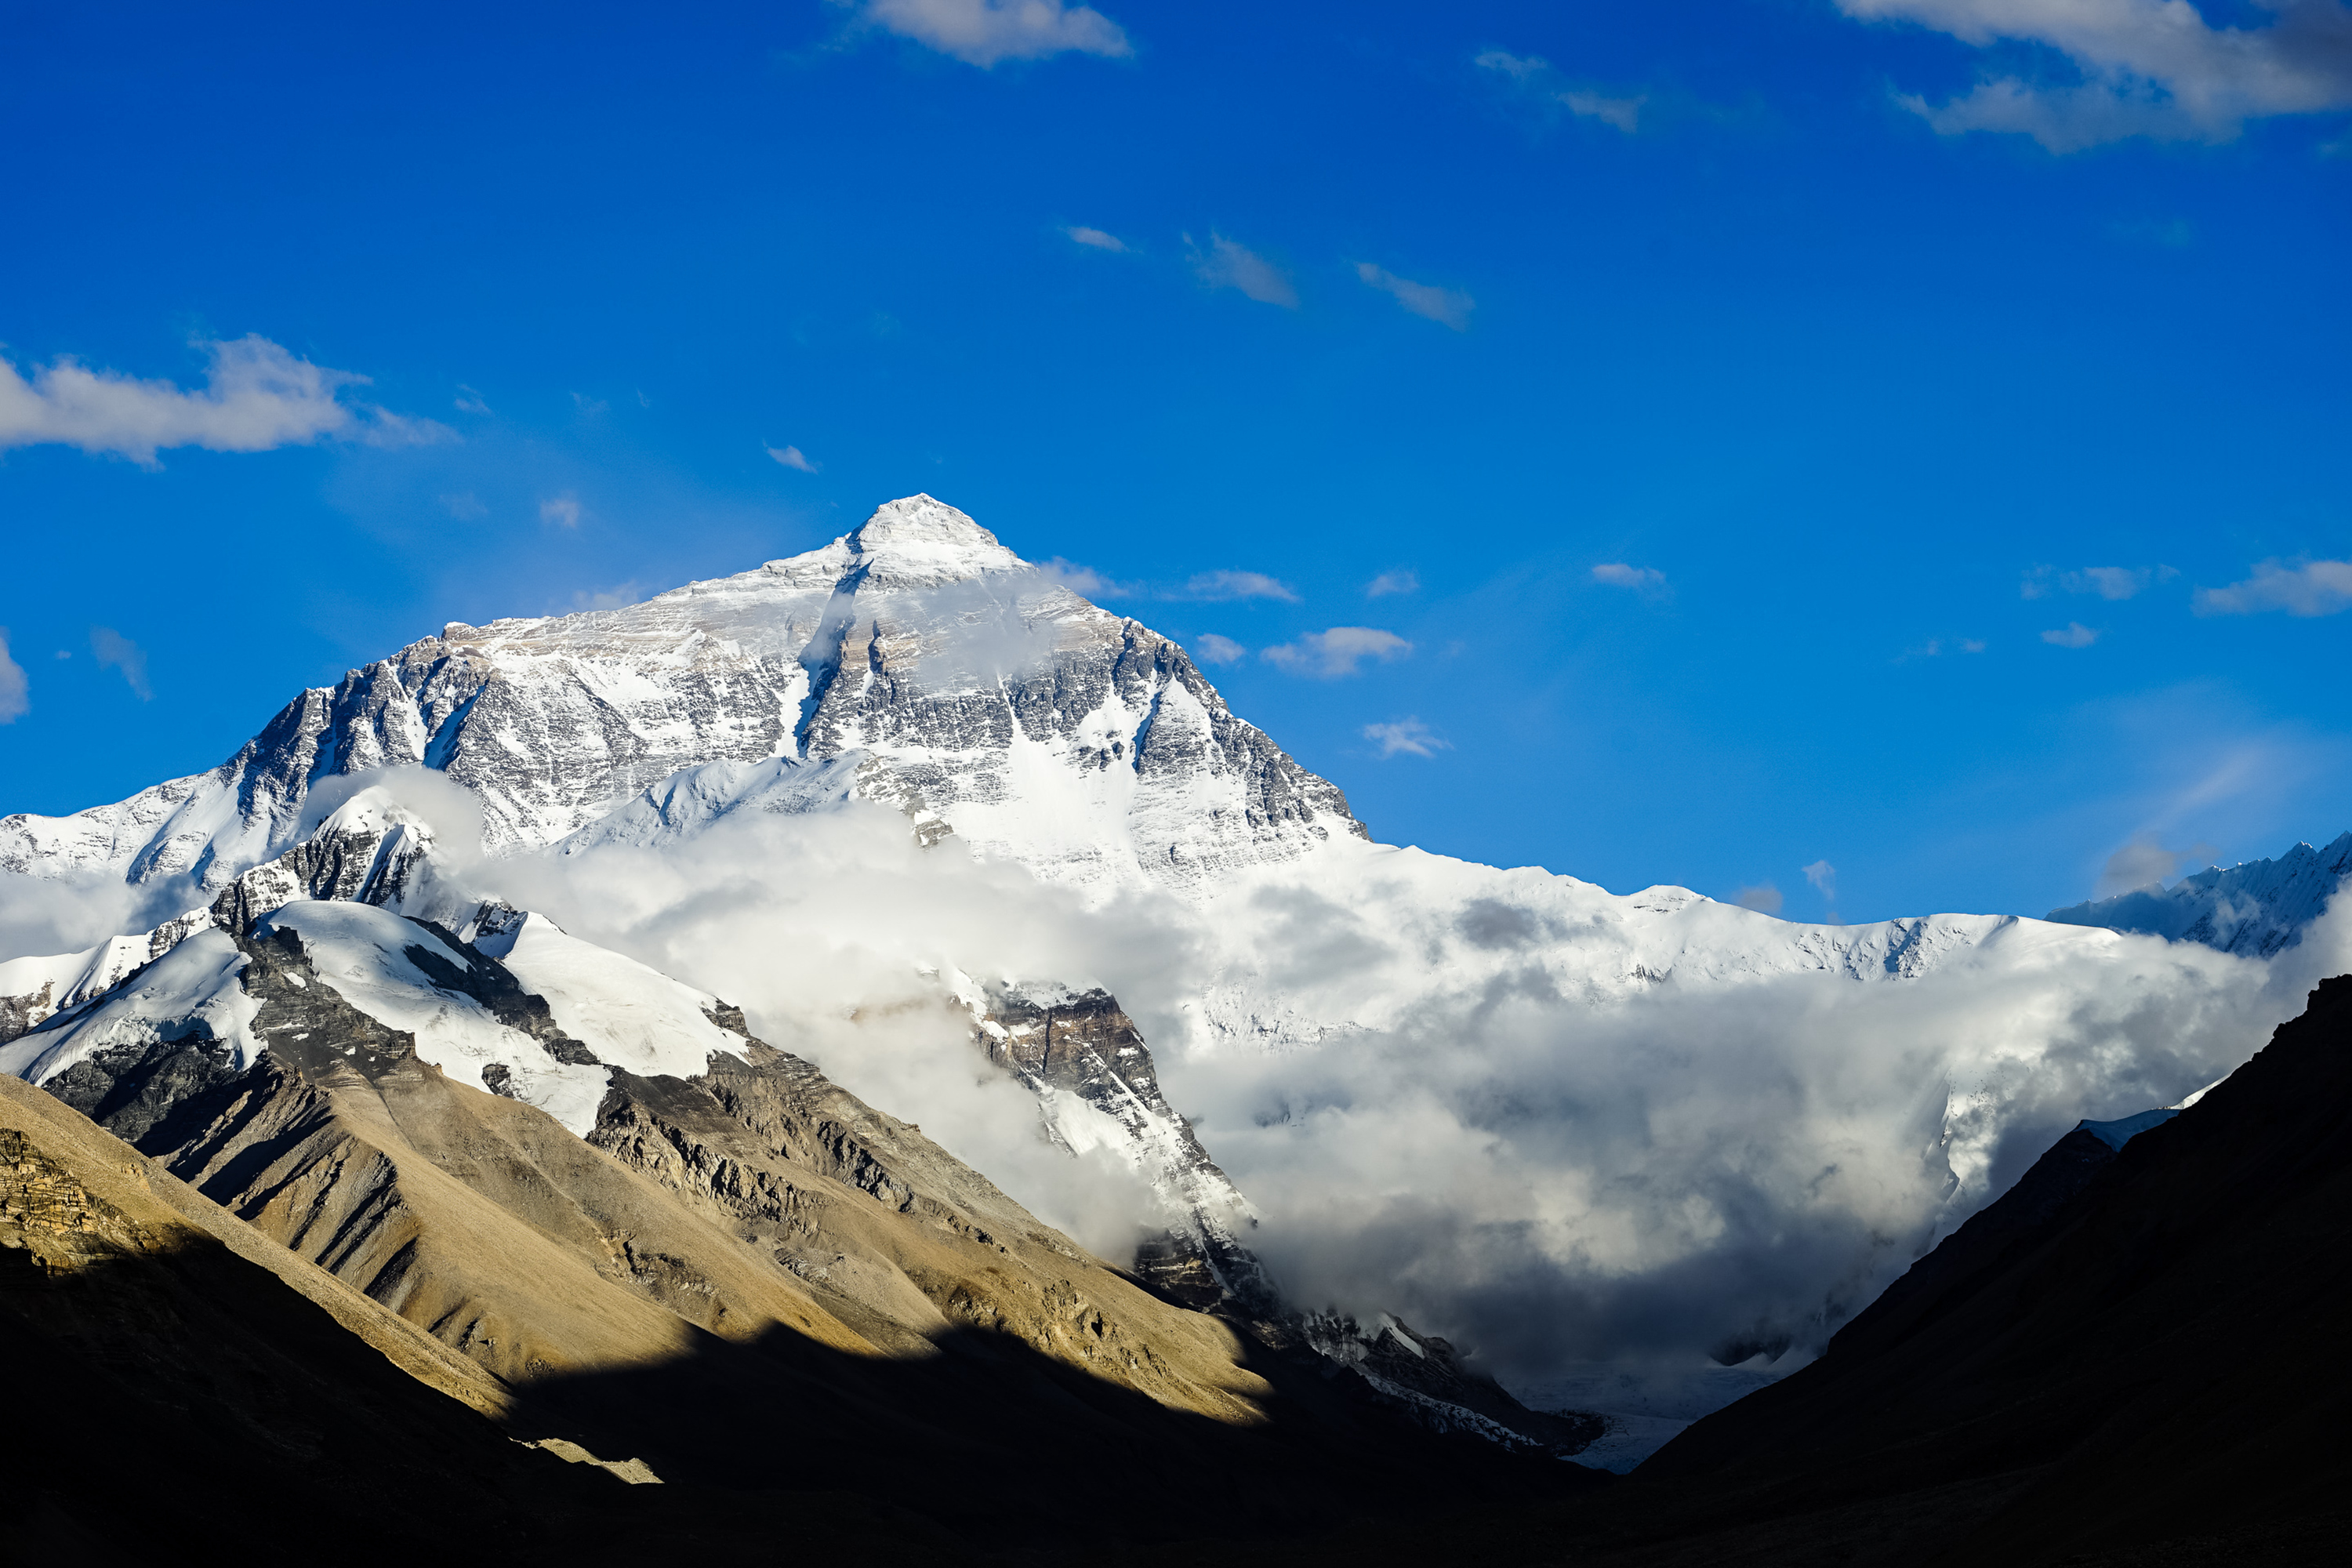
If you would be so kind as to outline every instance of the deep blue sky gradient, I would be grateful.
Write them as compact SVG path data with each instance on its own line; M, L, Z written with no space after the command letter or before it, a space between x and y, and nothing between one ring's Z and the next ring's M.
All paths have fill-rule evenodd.
M0 352L26 374L55 359L197 384L203 338L256 333L373 382L362 395L458 433L444 446L161 453L159 468L53 446L0 454L1 612L33 709L0 731L0 810L68 811L219 763L291 695L440 626L641 595L821 544L888 497L926 489L966 510L1026 556L1074 561L1142 591L1108 603L1177 637L1230 636L1254 657L1213 674L1237 709L1344 789L1380 838L1633 887L1776 885L1803 919L1826 908L1799 868L1829 859L1847 920L1959 908L2035 913L2089 894L2109 853L2138 834L2231 861L2352 827L2352 617L2194 616L2192 591L2244 579L2257 561L2352 555L2351 168L2344 115L2259 121L2224 145L2119 144L2059 156L2017 136L1937 137L1893 95L1964 91L1983 54L1922 29L1862 26L1811 0L1725 0L1685 6L1104 4L1137 53L973 68L898 39L843 40L840 9L807 1L753 7L182 7L0 5L0 133L14 151L0 265ZM1570 80L1647 98L1637 133L1542 109L1474 58L1491 47L1548 58ZM1333 682L1285 673L1255 650L1332 625L1394 630L1412 657ZM1187 254L1214 232L1269 258L1295 282L1296 311L1203 286ZM1465 332L1408 314L1356 278L1358 261L1475 297ZM2020 594L2030 572L2169 566L2137 598ZM1214 569L1265 572L1300 601L1209 605L1167 595ZM91 661L94 624L147 650L152 700ZM1383 759L1362 728L1411 716L1452 749ZM1593 582L1602 561L1664 573L1654 595ZM1362 585L1395 567L1418 573L1420 592L1367 600ZM1070 224L1122 236L1125 256L1071 244ZM2075 621L2101 633L2082 649L2040 638ZM763 452L791 443L822 467L801 474ZM541 521L555 497L577 500L576 529Z

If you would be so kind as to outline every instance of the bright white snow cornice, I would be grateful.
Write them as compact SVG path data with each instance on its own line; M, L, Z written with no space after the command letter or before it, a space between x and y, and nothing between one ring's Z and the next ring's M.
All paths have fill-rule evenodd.
M1055 881L1195 890L1223 872L1291 859L1336 837L1365 837L1338 788L1297 765L1261 731L1235 717L1181 647L1135 621L1107 613L1047 578L956 509L920 494L884 505L856 530L821 549L729 577L691 584L626 609L450 626L328 687L303 692L222 767L68 816L0 818L0 868L47 875L111 870L138 884L184 876L209 890L282 852L300 836L309 792L324 779L415 763L442 772L480 798L491 853L535 850L606 824L605 837L650 843L686 826L738 809L803 810L857 795L902 808L928 839L953 831L982 853L1013 859Z

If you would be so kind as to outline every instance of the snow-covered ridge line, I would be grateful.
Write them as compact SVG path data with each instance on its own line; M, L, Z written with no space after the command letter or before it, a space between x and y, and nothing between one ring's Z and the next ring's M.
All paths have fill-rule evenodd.
M2150 888L2053 910L2046 918L2053 922L2098 927L2200 942L2221 951L2267 958L2300 942L2302 931L2321 914L2352 869L2352 832L2345 833L2322 850L2300 842L2282 856L2200 871L2168 887Z
M140 884L184 877L208 893L299 841L310 792L327 779L408 764L440 771L480 800L486 848L508 854L557 843L635 801L617 835L642 837L665 826L656 795L684 773L722 765L751 771L697 780L697 809L709 820L741 804L801 810L839 799L824 765L859 754L854 795L894 805L936 835L950 824L980 852L1019 861L1045 879L1089 886L1189 889L1244 866L1292 859L1337 837L1363 836L1340 794L1233 714L1181 647L1067 592L955 509L921 495L886 504L856 530L818 551L673 590L630 608L447 627L326 688L303 692L222 767L64 817L0 817L0 868L47 876L104 870Z

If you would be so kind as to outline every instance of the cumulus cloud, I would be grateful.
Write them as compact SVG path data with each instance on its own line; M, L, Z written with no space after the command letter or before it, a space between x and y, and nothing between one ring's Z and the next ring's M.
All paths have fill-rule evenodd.
M1606 563L1594 565L1591 570L1591 579L1596 583L1636 590L1647 596L1657 596L1666 590L1666 580L1663 572L1654 568L1637 567L1622 563Z
M14 661L9 650L6 627L0 627L0 724L10 723L29 710L28 680L25 669Z
M1246 657L1248 650L1242 643L1218 634L1205 633L1193 639L1190 648L1197 662L1213 666L1230 665L1240 661Z
M1299 602L1300 596L1291 586L1264 573L1242 570L1219 570L1192 575L1178 597L1213 602L1266 599L1290 603Z
M2237 615L2283 610L2294 616L2312 617L2334 615L2352 605L2352 561L2305 561L2290 566L2274 560L2257 564L2250 579L2218 589L2200 589L2193 597L2193 611L2200 616Z
M582 520L583 513L581 504L573 495L566 494L541 500L539 510L539 514L542 522L568 528L576 528Z
M226 452L257 452L337 437L381 446L424 444L455 438L454 432L433 421L394 415L373 405L344 399L345 388L367 384L368 377L317 365L256 334L236 340L201 342L209 358L205 386L190 392L163 380L144 380L109 371L92 371L68 355L36 369L28 382L10 362L0 357L0 449L38 444L71 445L89 453L114 453L151 467L161 449L187 447Z
M819 466L807 458L796 446L772 447L763 445L761 449L774 461L782 466L812 475L819 472Z
M1189 234L1183 237L1196 276L1211 289L1233 288L1253 300L1297 310L1300 300L1287 275L1273 263L1234 240L1213 232L1208 250L1198 248Z
M2352 108L2352 14L2340 0L2257 0L2275 19L2262 27L2212 26L2189 0L1837 0L1841 9L1856 19L1913 22L1983 48L2005 42L2040 45L2066 58L2078 79L2056 82L2011 74L1988 77L1968 93L1937 105L1916 94L1899 100L1942 135L1984 131L2031 135L2052 152L2063 153L2131 137L2221 142L2235 138L2247 120Z
M1370 262L1358 263L1356 273L1365 284L1393 298L1405 311L1435 321L1459 331L1466 331L1475 300L1466 292L1415 282L1395 275Z
M1072 241L1083 247L1116 253L1129 253L1131 247L1116 236L1101 229L1085 226L1066 226L1062 232Z
M2099 631L2087 627L2079 622L2070 622L2066 627L2045 630L2039 635L2044 643L2068 648L2083 648L2092 646L2101 635Z
M1778 915L1783 907L1783 896L1773 884L1767 882L1739 888L1732 895L1729 901L1742 908L1770 915Z
M1506 79L1516 89L1555 110L1565 109L1573 116L1603 123L1629 135L1636 132L1641 109L1648 101L1646 95L1612 94L1587 86L1572 85L1542 57L1520 57L1497 49L1480 53L1472 63Z
M1332 679L1356 674L1361 662L1369 658L1385 664L1412 655L1412 644L1393 633L1372 627L1336 626L1318 633L1305 634L1290 643L1265 648L1261 657L1291 673Z
M1409 569L1399 569L1381 573L1366 584L1365 596L1375 598L1393 595L1412 594L1418 591L1421 585L1416 573Z
M1362 737L1378 743L1383 759L1402 754L1433 758L1438 751L1453 749L1451 742L1440 738L1415 715L1392 722L1367 724L1361 731Z
M153 694L148 679L146 653L137 644L110 627L92 626L89 634L89 642L94 658L100 668L113 668L120 672L131 691L142 701L151 700Z
M1067 5L1064 0L862 0L851 26L869 27L901 37L957 59L986 69L1005 59L1038 59L1069 52L1115 58L1131 56L1133 47L1120 26L1088 5Z
M1073 593L1091 600L1133 596L1141 591L1136 584L1119 583L1092 568L1056 556L1036 567L1041 575Z

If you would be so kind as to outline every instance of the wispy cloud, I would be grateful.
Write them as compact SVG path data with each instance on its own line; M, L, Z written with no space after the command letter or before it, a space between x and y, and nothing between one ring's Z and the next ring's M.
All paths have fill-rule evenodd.
M1240 661L1246 657L1248 650L1243 644L1219 634L1206 633L1192 640L1190 649L1197 662L1215 666L1230 665Z
M582 520L584 511L575 497L566 494L544 500L541 502L539 512L541 521L567 528L576 528Z
M2296 616L2310 617L2334 615L2352 605L2352 561L2304 561L2291 566L2274 560L2258 563L2250 579L2218 589L2199 589L2192 601L2193 612L2200 616L2248 614L2281 610Z
M2352 13L2338 0L2258 0L2277 20L2260 28L2212 27L2187 0L1836 0L1843 12L1860 19L1915 23L1984 49L2003 42L2037 43L2065 56L2080 79L2054 84L2013 75L1988 76L1968 93L1937 105L1912 94L1898 100L1943 135L1981 131L2027 134L2057 153L2132 137L2221 142L2233 139L2250 119L2352 108Z
M1415 715L1393 722L1367 724L1360 731L1363 737L1379 744L1382 759L1402 754L1433 758L1438 751L1453 749L1451 742L1440 738Z
M1404 595L1417 592L1421 585L1416 573L1409 569L1396 569L1382 573L1370 581L1364 589L1366 596L1374 598L1394 595Z
M1357 674L1361 662L1369 658L1384 664L1411 656L1413 644L1392 633L1379 628L1336 626L1321 632L1303 635L1291 643L1266 647L1261 657L1288 672L1325 679L1335 679Z
M629 606L641 602L645 596L644 584L633 580L604 589L578 591L573 595L572 606L575 611L606 611Z
M110 627L95 626L90 628L89 642L94 658L100 668L114 668L121 674L131 690L143 701L152 700L152 691L148 679L146 653L137 644Z
M986 69L1005 59L1038 59L1068 52L1118 58L1132 55L1132 47L1121 26L1088 5L1066 5L1063 0L862 0L853 22L902 37L940 53Z
M1647 95L1614 93L1571 82L1540 56L1519 57L1498 48L1476 55L1473 63L1510 81L1516 88L1550 107L1563 108L1575 117L1596 121L1630 135L1637 132L1641 109L1647 101Z
M160 449L187 447L226 452L259 452L334 437L388 447L455 440L455 432L433 421L395 415L371 404L344 400L344 389L368 384L364 375L319 366L256 334L236 340L201 342L209 358L205 386L198 391L86 367L70 356L61 356L26 379L13 363L0 357L0 448L42 444L71 445L90 453L114 453L152 467Z
M10 656L7 629L0 626L0 724L10 723L29 710L28 680L26 671Z
M1300 301L1290 279L1276 265L1235 241L1213 232L1210 246L1204 252L1186 234L1183 237L1197 277L1211 289L1233 288L1251 300L1296 310Z
M575 405L576 411L584 417L594 417L609 411L610 404L606 400L596 399L573 390L570 395Z
M472 491L439 495L437 501L450 515L461 521L478 521L487 517L489 510Z
M2154 581L2168 581L2179 575L2176 569L2168 566L2144 567L2095 566L2060 573L2050 565L2039 565L2024 574L2020 585L2021 597L2031 600L2047 597L2056 589L2075 595L2094 595L2108 601L2128 600L2145 590Z
M1596 564L1591 570L1591 578L1594 583L1634 590L1648 597L1660 597L1669 591L1666 579L1663 572L1654 568L1638 567L1623 563L1604 563Z
M1906 650L1896 662L1904 662L1913 658L1934 658L1952 651L1963 654L1979 654L1986 650L1987 644L1983 639L1970 638L1949 639L1935 637L1921 645Z
M1089 599L1135 597L1142 592L1139 584L1120 583L1091 568L1057 556L1037 567L1039 574L1075 594Z
M1222 570L1194 574L1176 597L1213 602L1260 599L1298 603L1301 596L1291 586L1266 574L1244 570Z
M819 472L820 466L810 459L795 446L789 445L780 447L762 445L762 450L774 461L782 466L813 475Z
M1766 882L1739 888L1733 892L1729 901L1747 909L1769 915L1778 915L1783 907L1784 898L1775 885Z
M1118 237L1101 229L1085 226L1066 226L1061 231L1073 242L1083 247L1116 253L1129 253L1132 248Z
M2101 635L2099 631L2087 627L2079 622L2070 622L2066 627L2045 630L2039 635L2044 643L2058 647L2079 649L2092 646Z
M460 412L488 416L493 413L479 392L471 386L461 384L458 389L460 395L453 400L453 406Z
M1475 300L1465 292L1408 280L1368 261L1357 264L1356 273L1366 285L1391 296L1405 311L1435 321L1459 331L1466 331Z
M1808 882L1820 893L1826 906L1826 921L1832 924L1843 923L1836 907L1836 868L1824 858L1801 868L1801 872Z

